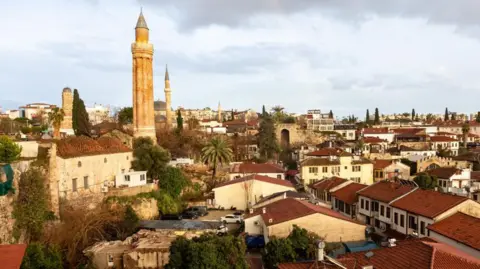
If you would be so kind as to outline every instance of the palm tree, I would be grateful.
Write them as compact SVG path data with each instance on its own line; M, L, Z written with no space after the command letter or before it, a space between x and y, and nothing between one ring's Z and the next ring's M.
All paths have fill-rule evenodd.
M50 123L53 125L54 129L54 138L59 138L60 136L60 126L64 118L65 114L63 110L63 109L57 107L52 110L52 111L48 113L48 118Z
M217 166L219 164L224 164L229 163L232 159L233 154L228 141L219 136L211 139L207 145L202 149L202 161L206 163L211 166L212 166L213 170L212 177L212 182L214 182L216 174Z
M466 149L467 147L467 143L469 131L470 131L470 127L468 123L464 123L466 124L463 124L462 128L463 140L463 145Z

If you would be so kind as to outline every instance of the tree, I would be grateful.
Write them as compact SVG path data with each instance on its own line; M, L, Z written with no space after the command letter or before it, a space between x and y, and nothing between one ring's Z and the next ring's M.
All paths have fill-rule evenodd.
M333 119L333 113L331 109L329 113L329 118L332 119Z
M449 119L449 115L448 108L445 108L445 110L444 121L448 121Z
M456 119L456 113L451 113L451 115L450 119L453 121L457 120Z
M84 102L80 97L77 88L74 91L73 103L72 114L72 126L74 130L76 136L82 136L82 135L90 137L91 135L91 126L88 114L86 110Z
M463 147L466 148L467 148L468 137L470 130L470 125L468 123L464 123L462 126L463 143Z
M375 108L374 120L374 124L378 125L379 123L380 125L380 121L378 108Z
M316 241L321 239L318 235L312 232L307 231L307 230L296 225L294 225L292 230L287 238L291 241L293 247L298 257L300 257L303 259L314 259L316 254Z
M182 170L176 167L168 166L165 170L162 176L159 181L159 188L163 190L167 193L173 198L177 198L185 187L189 185L189 180L185 176L182 171Z
M275 132L275 126L273 121L270 115L266 115L266 116L262 118L260 123L258 136L259 148L259 152L261 157L265 160L269 160L273 158L275 153L279 152L279 149Z
M438 185L438 180L436 176L431 176L426 173L419 173L414 179L415 183L416 182L420 188L427 189L435 189Z
M196 130L199 125L199 120L193 117L191 119L190 117L187 121L188 128L191 130Z
M48 118L49 122L53 125L54 129L54 138L60 138L60 127L65 115L63 109L56 107L55 106L52 111L48 113Z
M118 122L122 125L132 124L133 122L133 108L131 107L124 107L118 112L117 116Z
M292 262L297 258L297 253L296 253L291 241L287 238L273 238L267 243L265 247L262 251L262 258L264 265L267 269L273 269L278 268L279 263Z
M29 244L24 255L20 269L58 269L63 268L62 259L62 255L61 251L59 247L55 245L46 245L42 243L35 242Z
M183 206L182 205L182 201L171 196L164 190L160 190L156 192L155 193L154 197L157 201L158 208L162 215L163 214L175 214L181 212Z
M202 161L207 164L211 166L213 170L212 175L212 181L215 182L215 178L218 164L228 164L232 160L233 154L228 141L221 137L218 136L211 139L209 143L202 149Z
M426 121L429 122L433 121L434 119L434 117L432 113L428 113L426 116Z
M133 155L134 159L132 162L132 168L136 171L147 171L147 176L152 179L158 179L162 176L165 171L167 163L170 161L170 155L166 150L159 146L154 144L150 137L140 137L133 140Z
M235 115L233 109L231 111L231 119L232 121L235 120L235 116L233 115Z
M177 239L171 243L170 250L169 263L164 267L167 269L176 269L180 268L187 269L193 269L200 268L204 269L211 268L218 268L247 269L248 267L245 257L246 247L242 237L235 237L230 235L226 236L219 236L212 234L205 234L189 240L184 237L177 237Z
M14 162L19 159L22 151L22 147L20 146L12 140L7 136L0 136L0 163L9 164Z
M415 113L415 109L412 109L411 116L412 121L413 121L417 118L415 118L416 114Z
M123 230L124 236L129 236L134 233L137 227L140 220L138 216L130 205L126 205L123 221L121 224L121 230Z
M273 107L272 106L271 112L272 110L272 115L271 115L275 123L283 122L284 119L286 115L283 110L285 108L279 105L278 105Z
M262 108L262 117L266 116L267 112L266 113L265 105L263 105Z
M181 112L181 111L179 108L177 111L177 130L179 133L183 131L183 118Z
M19 182L19 194L13 210L13 216L15 220L14 232L17 239L23 233L27 242L38 241L43 234L44 223L50 218L51 214L48 207L48 197L45 182L47 181L45 176L39 167L32 167L21 174Z
M366 114L365 122L368 124L370 121L369 109L367 109Z

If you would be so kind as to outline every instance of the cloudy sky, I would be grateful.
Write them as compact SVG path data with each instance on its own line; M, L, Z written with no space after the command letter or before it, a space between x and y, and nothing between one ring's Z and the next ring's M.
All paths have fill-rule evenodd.
M365 109L378 107L381 113L405 112L415 108L417 112L443 112L447 105L451 111L470 112L479 110L480 76L480 1L476 0L353 0L136 0L1 0L0 5L0 21L3 36L0 40L0 104L5 109L31 102L44 102L60 104L62 88L66 86L79 89L81 96L87 104L99 103L121 106L131 105L131 43L134 39L134 28L141 6L150 29L151 42L155 45L155 98L163 99L163 80L165 64L169 65L173 106L191 108L216 107L219 100L224 108L251 108L259 110L264 103L267 107L282 104L288 111L301 113L313 108L332 110L338 115L356 114L363 117Z

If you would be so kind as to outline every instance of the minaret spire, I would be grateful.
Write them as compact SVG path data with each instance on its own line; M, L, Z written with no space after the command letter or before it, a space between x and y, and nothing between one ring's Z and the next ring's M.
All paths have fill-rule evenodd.
M141 11L137 21L136 28L136 29L139 28L144 28L148 30L148 27L145 19L143 15L143 10L141 7Z
M172 125L172 115L173 117L171 110L171 95L170 82L169 78L168 65L166 65L165 76L165 87L164 91L165 93L166 113L166 128L169 129Z
M169 81L169 80L168 65L167 63L166 67L165 76L165 81Z

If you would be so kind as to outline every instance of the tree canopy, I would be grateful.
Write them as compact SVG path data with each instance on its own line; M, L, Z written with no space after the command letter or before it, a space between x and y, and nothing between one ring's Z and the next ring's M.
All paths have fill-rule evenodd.
M77 89L74 89L73 101L72 116L72 126L74 130L76 136L86 136L91 137L91 126L88 114L85 107L84 101L80 97Z
M218 164L228 164L232 160L233 156L233 152L230 146L229 142L220 136L216 136L210 140L208 144L202 149L202 161L207 164L211 166L213 170L212 177L212 182L215 182L215 178Z
M60 128L61 124L64 119L65 114L63 110L63 109L57 107L52 110L52 111L48 113L48 118L50 123L53 125L54 129L54 136L55 138L59 138L60 136Z
M28 244L27 248L22 262L21 269L58 269L63 268L62 253L58 246L54 245L48 245L41 243L35 242Z
M378 125L379 123L380 125L380 121L379 112L378 108L375 108L374 120L374 124Z
M167 269L176 269L180 268L185 269L221 269L225 268L240 269L247 269L248 267L245 257L246 246L242 237L234 237L230 235L226 236L219 236L212 234L207 234L189 240L184 237L179 237L171 243L169 262L165 267Z
M147 176L152 179L159 179L165 171L167 163L170 161L170 155L166 150L159 146L154 144L151 138L147 137L140 137L133 140L133 155L134 159L132 162L132 168L136 171L147 171Z
M131 107L123 107L119 112L118 110L117 118L119 123L123 125L130 124L134 123L133 122L133 108Z
M178 198L184 188L189 185L190 181L186 178L181 169L177 168L178 167L167 166L161 177L159 181L159 188L163 190L167 193L173 198Z
M420 187L424 189L436 189L434 188L438 186L438 180L436 176L431 176L426 173L419 173L414 179L414 180L418 185Z
M181 112L181 111L179 108L177 111L177 131L179 132L183 131L183 118Z
M366 112L365 122L368 124L370 122L370 118L369 109L367 109Z
M445 108L445 110L444 121L448 121L449 119L449 113L448 108Z
M259 150L260 156L265 160L269 160L273 158L275 153L279 152L279 148L275 132L275 126L273 120L270 115L266 114L261 120L260 123L258 136Z
M416 116L415 109L412 109L411 115L411 119L412 121L416 120Z
M12 163L19 159L22 151L22 147L17 144L7 136L0 136L0 163Z

